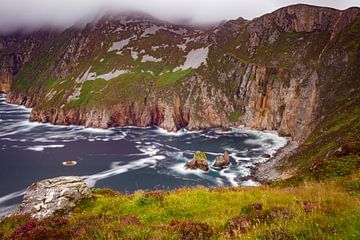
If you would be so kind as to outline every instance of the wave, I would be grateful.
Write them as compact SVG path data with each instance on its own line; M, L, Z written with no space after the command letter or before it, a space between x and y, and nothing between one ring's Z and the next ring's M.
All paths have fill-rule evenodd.
M134 170L149 167L156 164L158 162L157 161L165 159L165 156L161 155L156 155L154 156L140 159L133 161L130 163L123 165L117 165L121 163L112 162L111 169L91 175L83 177L86 184L90 187L94 187L97 181L108 178Z
M4 207L0 207L0 218L3 217L10 215L13 213L17 206L17 204L13 204L15 205L12 205Z
M27 148L28 150L35 151L44 151L44 149L51 148L62 148L66 146L64 145L38 145L36 146L32 146Z
M156 125L154 132L155 132L160 135L167 136L174 136L178 137L183 136L189 134L201 133L203 131L190 131L184 128L181 129L175 132L169 131L160 127L157 127Z

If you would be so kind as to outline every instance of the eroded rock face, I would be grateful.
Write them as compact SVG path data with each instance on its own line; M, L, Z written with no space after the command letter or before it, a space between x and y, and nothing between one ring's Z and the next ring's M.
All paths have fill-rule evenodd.
M217 156L215 160L215 162L212 167L217 168L224 168L229 166L230 164L230 157L228 152L226 151L225 151L223 156Z
M200 169L204 171L208 171L209 169L207 158L205 154L206 153L200 152L199 151L195 153L193 159L185 164L185 167L189 169L196 170L196 169Z
M33 184L27 189L22 202L15 211L15 215L20 215L29 214L35 218L43 218L51 216L56 213L67 213L71 211L81 199L91 198L92 194L91 191L84 182L81 177L71 176L66 176L43 180Z

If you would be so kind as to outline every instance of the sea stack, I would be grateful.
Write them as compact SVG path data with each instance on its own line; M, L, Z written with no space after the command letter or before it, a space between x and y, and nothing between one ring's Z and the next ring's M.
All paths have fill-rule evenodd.
M185 167L189 169L195 170L196 169L200 169L204 171L208 171L209 169L207 158L205 153L203 152L197 151L194 155L193 159L185 164Z

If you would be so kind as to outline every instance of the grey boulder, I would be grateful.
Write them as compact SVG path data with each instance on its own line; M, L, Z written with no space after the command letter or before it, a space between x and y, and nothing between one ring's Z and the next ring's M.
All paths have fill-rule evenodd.
M21 215L28 214L35 218L39 219L51 216L57 213L65 214L70 212L80 200L90 198L92 197L92 193L80 176L64 176L43 180L32 184L26 191L22 202L15 211L15 215Z

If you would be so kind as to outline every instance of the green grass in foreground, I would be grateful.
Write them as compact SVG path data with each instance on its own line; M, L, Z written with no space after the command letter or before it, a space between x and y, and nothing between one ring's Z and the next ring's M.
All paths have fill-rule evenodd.
M209 189L200 187L187 189L181 189L168 192L140 192L130 195L124 195L105 189L94 189L94 199L83 201L69 218L57 217L47 219L40 221L34 221L25 216L7 218L0 223L0 239L6 239L11 236L26 239L232 239L236 238L241 239L360 239L360 174L354 174L347 177L338 178L330 181L306 183L294 188L262 187ZM262 210L257 210L250 204L257 203L262 204Z

